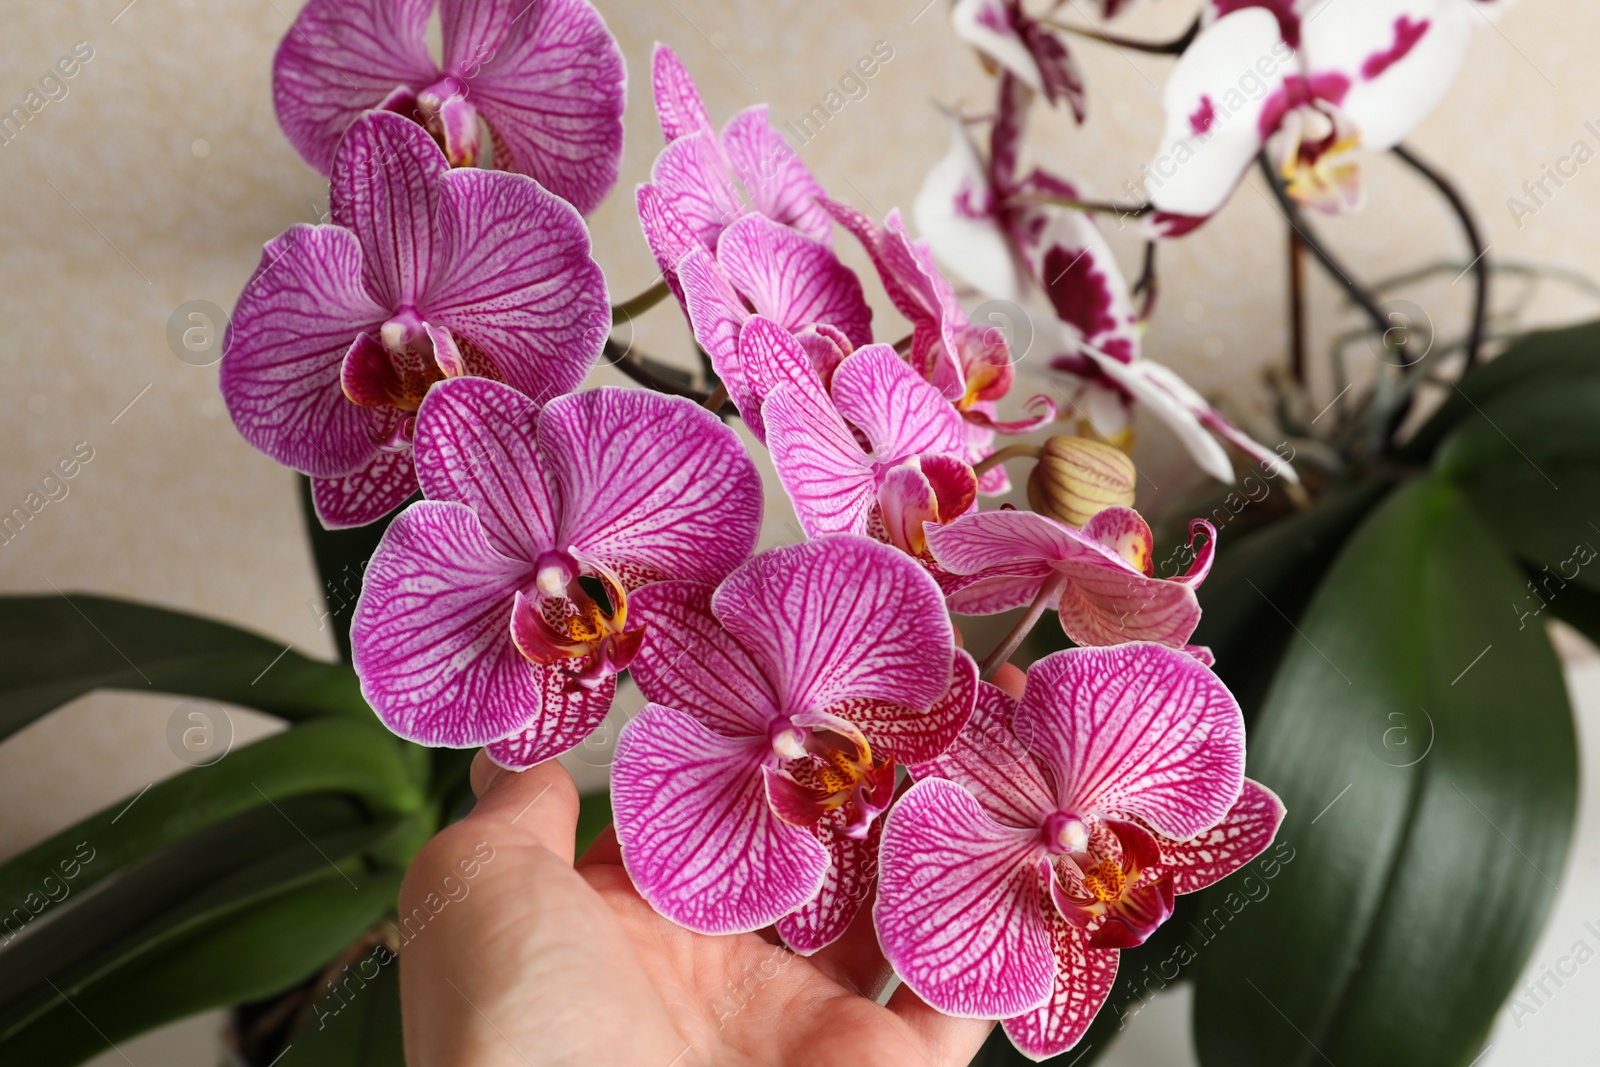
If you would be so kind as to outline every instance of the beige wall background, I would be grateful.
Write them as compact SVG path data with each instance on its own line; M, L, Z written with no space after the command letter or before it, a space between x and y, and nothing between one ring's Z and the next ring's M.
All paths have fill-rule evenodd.
M217 397L216 370L180 362L165 339L169 315L188 300L231 306L268 239L296 221L315 221L326 189L280 135L270 107L270 56L298 7L296 0L64 0L32 5L11 0L0 40L0 108L18 104L78 41L94 51L61 99L50 102L0 154L0 508L19 503L58 459L86 441L94 458L0 555L0 588L8 592L91 591L144 599L230 619L313 654L332 654L313 607L318 593L290 475L242 443ZM625 50L632 76L623 180L592 220L598 254L617 300L641 290L656 274L633 217L631 188L645 177L660 143L647 89L650 43L668 41L691 66L718 121L750 103L768 101L777 125L804 115L880 40L894 50L881 72L800 153L834 195L874 214L910 204L925 172L948 148L942 106L978 112L990 105L989 80L948 28L946 0L597 0ZM1598 150L1600 121L1600 6L1525 0L1494 27L1484 23L1459 82L1410 143L1455 177L1484 220L1495 260L1569 271L1569 281L1500 284L1496 306L1542 324L1600 314L1582 279L1600 277L1600 164L1587 165L1530 218L1515 219L1505 203L1582 140ZM1283 221L1253 178L1215 222L1162 252L1162 304L1146 338L1146 354L1173 367L1249 424L1269 426L1262 371L1283 359L1286 342ZM166 748L164 730L174 697L102 693L63 709L0 747L0 856L7 855L183 766ZM1370 204L1362 215L1317 223L1359 276L1371 280L1440 261L1457 267L1405 291L1449 339L1463 328L1469 285L1450 282L1468 258L1452 219L1415 176L1385 157L1369 162ZM1041 120L1031 141L1040 159L1099 195L1121 197L1158 140L1160 89L1172 60L1078 41L1090 84L1090 121L1080 129L1060 114ZM1147 476L1142 504L1157 510L1196 478L1164 429L1141 421L1137 460ZM1356 323L1331 285L1312 274L1313 412L1337 392L1325 356L1332 338ZM1121 1063L1185 1063L1182 999L1151 1009ZM1116 27L1126 35L1167 38L1188 25L1196 0L1142 0ZM133 1048L135 1063L210 1063L211 1022L188 1027L186 1052L148 1041ZM640 322L639 344L681 356L685 333L669 306ZM1594 858L1584 858L1563 902L1574 915L1600 916ZM868 282L881 338L904 332L875 282ZM1111 222L1111 239L1130 275L1138 270L1137 236ZM781 499L769 512L768 542L793 540ZM1555 1050L1566 1031L1554 1010L1538 1022ZM271 727L242 711L234 716L243 740ZM1369 377L1376 363L1364 348L1352 351L1352 375ZM1497 1048L1485 1064L1531 1062ZM1065 18L1084 16L1087 6L1067 0Z

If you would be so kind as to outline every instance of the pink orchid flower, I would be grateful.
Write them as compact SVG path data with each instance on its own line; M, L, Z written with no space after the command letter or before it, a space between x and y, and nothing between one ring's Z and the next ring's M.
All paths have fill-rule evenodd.
M297 225L266 245L261 263L240 297L228 330L220 387L235 424L247 441L279 462L312 476L316 511L328 528L369 524L392 510L418 489L410 448L416 412L433 383L468 374L503 381L539 404L578 386L602 348L611 321L604 278L590 254L589 235L577 211L527 176L451 168L424 129L389 112L369 112L351 125L335 158L329 195L333 225Z
M341 135L364 110L376 107L419 122L440 142L453 166L474 166L480 155L480 119L490 132L494 168L529 175L588 215L615 183L620 167L626 72L620 49L599 13L585 0L438 0L443 42L443 64L431 59L424 37L436 0L309 0L280 46L274 62L274 100L281 127L305 160L325 176L333 168Z
M1030 604L1046 590L1068 637L1079 646L1103 646L1143 640L1183 648L1200 621L1201 611L1195 592L1210 571L1217 534L1210 522L1193 520L1187 552L1193 558L1185 572L1170 578L1156 576L1152 533L1143 518L1131 508L1113 507L1096 514L1079 531L1034 512L1003 510L971 513L943 526L930 525L924 533L931 556L948 577L944 584L950 609L958 614L987 615ZM1207 650L1191 649L1198 657L1210 661ZM1205 543L1195 548L1201 533Z
M574 747L597 726L611 705L617 672L627 667L650 632L632 605L639 586L666 579L716 583L747 558L759 531L762 498L757 474L734 433L692 402L639 390L602 388L556 398L542 409L506 385L471 377L444 382L430 391L419 413L416 448L424 499L396 516L367 568L352 627L353 658L365 697L391 731L421 744L452 747L486 745L501 766L522 769Z
M937 1010L954 1016L999 1019L1018 1050L1038 1060L1076 1045L1104 1002L1116 977L1118 950L1139 945L1171 914L1175 895L1196 892L1238 869L1270 845L1285 812L1274 793L1244 777L1245 729L1237 703L1210 671L1184 654L1150 643L1110 648L1067 650L1038 661L1029 670L1020 703L984 682L967 730L942 758L912 770L918 780L887 816L880 855L880 888L873 914L884 953L906 984Z
M791 333L806 351L812 364L826 379L845 356L871 341L871 313L856 274L840 263L830 248L795 230L757 213L739 218L722 233L715 252L696 246L676 264L675 274L696 339L711 358L713 368L757 440L766 440L760 409L765 395L760 372L752 363L760 357L745 350L741 339L745 325L757 315Z
M768 321L754 318L746 327L745 337L769 388L762 408L768 444L779 478L808 537L837 533L872 534L917 557L926 552L924 525L948 522L976 506L977 478L963 457L966 444L964 421L946 399L886 345L870 345L857 350L839 364L826 388L797 341Z
M1012 355L1005 335L1001 329L972 324L949 282L938 272L927 240L911 240L898 210L891 210L881 229L863 214L843 204L827 200L825 207L865 248L891 301L913 327L908 361L956 407L966 422L966 460L975 464L991 454L996 433L1025 434L1055 420L1055 407L1045 396L1034 397L1028 405L1039 410L1033 418L1011 422L996 422L997 402L1009 392L1014 377ZM1003 467L994 467L980 478L980 492L1003 493L1010 487Z
M1015 171L1028 94L1015 80L1003 76L999 111L992 131L989 159L984 161L961 123L955 123L953 151L929 174L916 202L917 219L937 256L977 287L1001 299L1022 300L1024 287L1044 294L1056 316L1059 348L1049 365L1061 378L1070 408L1099 434L1115 442L1129 436L1135 404L1145 406L1171 428L1202 470L1221 481L1234 482L1233 467L1217 436L1276 474L1298 481L1292 467L1232 423L1169 368L1141 356L1141 317L1110 247L1089 213L1050 200L1079 198L1073 185L1038 168L1020 180Z
M1166 129L1156 157L1145 170L1153 204L1167 215L1171 232L1184 232L1220 209L1263 148L1295 200L1331 214L1356 209L1364 200L1357 149L1382 151L1399 143L1441 100L1464 61L1474 21L1491 5L1469 0L1372 0L1362 3L1242 3L1211 0L1212 20L1179 60L1164 90Z
M612 771L612 801L623 862L639 891L659 913L695 931L718 934L752 931L773 924L790 948L808 955L839 937L875 886L879 819L895 792L895 765L932 760L952 743L971 713L977 684L975 663L958 649L936 585L918 565L886 545L844 535L771 550L735 570L718 588L671 581L645 587L633 601L649 632L631 673L651 703L622 730Z
M694 247L715 251L723 231L751 211L790 227L826 247L831 243L831 220L818 202L825 194L814 177L768 121L765 104L748 108L730 119L719 136L696 87L680 59L666 46L657 44L653 60L653 87L657 112L667 144L654 163L650 182L639 186L636 198L640 220L648 243L667 281L677 291L676 269L680 261Z

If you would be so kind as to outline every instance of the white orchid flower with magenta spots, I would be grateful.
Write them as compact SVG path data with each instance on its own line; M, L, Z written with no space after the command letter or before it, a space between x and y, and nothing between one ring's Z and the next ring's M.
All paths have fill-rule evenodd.
M630 664L649 632L631 602L646 583L671 580L715 584L748 557L760 527L761 493L756 472L734 433L691 401L638 390L603 388L560 397L541 409L515 390L490 380L453 379L430 390L418 418L416 452L425 500L409 506L392 522L367 568L352 627L354 662L365 697L391 731L421 744L450 747L485 746L500 765L520 769L573 748L598 726L612 703L618 672Z
M350 126L335 158L330 188L331 225L297 225L266 245L261 263L240 297L229 326L219 383L231 417L247 441L279 462L311 476L316 513L329 528L363 525L390 513L418 489L411 448L418 408L434 383L468 374L504 382L539 404L578 387L603 346L611 322L606 287L582 220L572 206L523 175L451 168L423 128L388 112L369 112Z
M937 1010L954 1016L1000 1019L1016 1047L1034 1060L1056 1055L1076 1045L1112 989L1120 950L1141 944L1171 915L1175 895L1195 892L1235 871L1270 845L1285 812L1274 793L1244 777L1245 733L1239 705L1210 671L1190 657L1163 646L1143 643L1055 653L1030 667L1020 703L984 682L969 726L943 758L912 769L918 780L888 815L880 855L880 888L873 915L885 955L908 986Z
M1166 126L1161 146L1145 173L1152 204L1163 214L1156 222L1167 234L1185 232L1221 208L1262 149L1294 200L1332 214L1355 209L1364 198L1358 151L1382 151L1399 144L1440 102L1464 62L1473 26L1492 5L1472 0L1326 0L1320 3L1241 3L1212 1L1208 6L1212 19L1180 59L1164 88Z
M482 126L488 128L494 168L529 175L588 215L616 182L620 166L627 71L620 50L601 16L587 0L309 0L278 49L274 65L274 104L286 136L308 163L325 175L333 168L340 137L365 109L381 109L420 123L438 140L453 166L473 166L479 159ZM443 63L433 61L424 37L436 5L442 29Z
M664 916L701 933L749 932L774 924L790 948L807 955L838 938L875 888L879 818L894 796L896 766L933 760L952 744L971 714L977 683L976 664L955 646L953 632L934 581L913 561L886 545L843 535L773 550L754 557L715 589L683 582L656 583L635 593L632 606L648 631L631 673L651 703L622 730L612 770L612 802L623 861L641 895Z

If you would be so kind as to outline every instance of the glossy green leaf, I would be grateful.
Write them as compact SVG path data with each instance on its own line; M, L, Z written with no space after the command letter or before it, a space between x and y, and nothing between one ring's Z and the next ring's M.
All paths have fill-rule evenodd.
M376 721L360 694L356 676L349 667L310 659L274 640L211 619L128 601L83 594L0 598L0 740L49 711L94 689L114 688L181 694L235 703L294 721L320 716Z
M1225 883L1202 895L1196 926L1196 1043L1206 1067L1299 1067L1327 1063L1369 1066L1457 1067L1468 1062L1534 945L1561 877L1574 817L1577 767L1572 720L1558 661L1540 627L1519 628L1506 605L1520 593L1524 578L1452 486L1428 478L1396 492L1349 542L1303 618L1251 739L1249 772L1279 792L1289 811L1277 846L1290 850L1266 898L1247 902Z
M1216 673L1230 687L1251 720L1258 710L1287 645L1295 635L1294 627L1346 539L1391 488L1391 482L1374 480L1334 489L1310 508L1238 539L1229 539L1226 528L1220 531L1216 563L1198 592L1204 614L1192 642L1210 647L1217 658Z
M1532 566L1533 573L1514 611L1535 617L1573 583L1600 593L1600 467L1549 466L1541 473L1520 462L1492 467L1461 483L1470 503L1490 532L1518 558Z
M0 1062L46 1067L68 1067L107 1049L110 1045L168 1021L208 1009L279 992L313 975L392 907L401 877L397 872L357 878L354 886L342 875L332 872L236 912L217 915L177 932L88 980L61 986L54 1002L24 1025L0 1038Z
M1585 372L1546 380L1538 380L1506 391L1465 417L1440 446L1434 465L1437 472L1453 479L1468 480L1497 467L1517 467L1542 478L1553 487L1560 486L1551 473L1552 468L1600 466L1600 367Z
M400 742L378 726L333 720L318 720L299 725L231 752L214 765L190 770L149 787L147 791L75 824L0 866L0 901L21 900L38 891L45 878L59 875L59 863L85 841L96 853L75 881L75 891L83 891L129 864L248 810L308 794L344 794L360 802L371 815L420 812L424 804L422 784Z
M1401 450L1402 458L1415 462L1425 461L1450 431L1477 413L1481 406L1492 402L1508 391L1542 380L1555 380L1600 368L1600 321L1563 329L1537 332L1520 339L1497 358L1478 366L1461 380L1438 410Z

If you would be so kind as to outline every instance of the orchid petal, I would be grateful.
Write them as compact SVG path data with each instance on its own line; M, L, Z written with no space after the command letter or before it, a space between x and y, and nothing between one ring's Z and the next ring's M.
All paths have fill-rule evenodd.
M1182 894L1196 892L1231 874L1262 853L1271 843L1285 815L1285 809L1280 799L1270 790L1247 777L1240 797L1218 825L1184 842L1157 836L1161 866L1172 874L1175 893Z
M509 386L479 378L458 378L439 383L430 390L419 412L416 435L417 474L428 499L459 502L472 508L498 553L534 564L540 553L555 546L556 519L543 461L534 445L539 406Z
M879 461L889 463L922 453L964 454L965 434L960 415L935 388L917 374L887 345L869 345L858 350L840 364L833 377L832 397L839 414L866 434Z
M1026 43L1017 32L1005 4L998 0L958 0L951 12L952 23L959 37L1010 72L1037 93L1044 93L1044 84L1038 64Z
M644 621L646 639L630 673L648 700L678 709L717 732L730 737L765 737L769 725L779 713L779 700L761 665L725 630L711 610L712 588L700 583L672 581L648 584L629 597L630 617Z
M337 477L365 466L375 455L370 412L347 399L339 382L343 360L359 335L375 331L387 315L366 292L361 279L361 253L356 237L343 228L299 224L266 244L259 267L243 290L226 335L219 387L237 429L248 442L280 463L318 477Z
M1257 124L1273 94L1265 91L1252 100L1239 89L1240 72L1255 72L1258 61L1284 71L1285 76L1299 76L1293 53L1281 36L1277 18L1265 8L1251 7L1232 12L1205 29L1180 58L1163 91L1166 126L1157 156L1146 172L1152 185L1151 202L1164 213L1208 217L1222 207L1262 147L1264 135Z
M740 332L750 313L711 253L697 246L677 263L677 276L695 339L711 359L713 371L728 389L729 396L758 440L765 440L759 409L763 392L754 386L744 359L740 355Z
M489 357L505 382L539 403L577 388L600 353L610 330L611 316L604 279L591 254L588 230L575 209L526 176L458 169L443 177L439 209L440 254L436 275L424 299L428 319L463 337Z
M617 681L614 675L606 677L593 687L580 684L567 672L555 667L533 666L534 673L543 684L541 708L527 727L486 746L487 754L496 765L512 771L524 770L569 751L579 745L601 725L613 704Z
M852 837L843 831L844 810L841 806L813 827L812 831L829 853L830 863L825 880L815 899L776 922L777 931L791 950L802 956L810 955L832 943L842 936L867 900L873 896L877 882L877 860L883 820L873 819L864 838Z
M511 642L508 627L514 595L527 576L529 565L498 553L470 508L456 503L424 501L407 508L390 525L366 569L352 625L353 658L364 696L390 730L419 744L467 748L495 741L523 728L542 708L546 683L541 670L526 661Z
M923 711L947 691L955 642L937 585L915 561L887 545L858 537L841 536L765 551L729 575L713 596L713 610L726 628L749 650L778 688L781 708L791 711L822 711L844 700L875 700Z
M655 106L667 142L697 133L714 133L714 129L696 85L681 60L672 49L663 44L656 43L652 60L652 83Z
M616 570L631 588L648 580L677 579L717 582L748 557L760 530L762 497L758 475L734 432L694 402L635 389L600 388L559 398L545 407L538 424L538 443L562 499L558 541Z
M1171 380L1177 376L1146 358L1130 365L1087 349L1086 354L1103 373L1168 425L1201 469L1214 478L1230 485L1234 480L1233 470L1226 453L1205 428L1193 407L1171 391Z
M434 219L438 209L439 180L450 168L445 156L427 132L416 123L391 112L371 111L354 120L339 144L330 179L330 209L332 221L355 232L361 244L364 279L374 299L390 310L415 305L428 282L436 256Z
M1211 672L1185 653L1156 644L1134 643L1108 648L1079 648L1053 654L1031 665L1014 723L1017 737L1052 768L1058 780L1060 809L1084 814L1113 811L1137 815L1163 835L1184 840L1219 823L1238 799L1243 786L1244 730L1239 704Z
M1139 319L1125 279L1103 234L1086 212L1052 206L1036 213L1041 225L1027 248L1028 259L1059 320L1069 327L1069 337L1127 363L1137 358L1140 350Z
M969 792L997 824L1020 829L1037 829L1056 809L1056 787L1048 769L1031 754L1013 732L1013 719L1017 702L993 684L985 682L978 685L974 712L955 742L941 757L909 768L916 779L939 778L950 780Z
M439 76L425 43L425 32L434 0L311 0L299 13L278 49L273 62L273 100L278 119L288 140L311 166L324 176L330 173L341 137L363 110L380 106L398 86L418 91Z
M661 198L695 233L697 242L707 248L715 248L722 231L745 212L718 141L709 132L689 135L673 141L659 154L651 170L652 184Z
M471 102L483 116L493 136L495 168L529 176L586 215L594 210L617 180L622 152L626 75L622 52L601 15L587 0L547 0L526 4L510 4L500 0L441 0L447 31L452 17L463 20L488 7L499 15L500 30L481 37L446 32L446 63L466 78ZM506 21L505 17L514 8L518 14Z
M884 955L909 987L934 1008L948 1015L981 1018L1010 1017L1032 1009L1049 999L1057 967L1041 902L1039 863L1044 853L1037 830L1012 829L995 823L971 796L953 782L927 778L913 786L887 815L880 855L880 886L873 913Z
M1114 984L1120 960L1118 951L1089 948L1083 935L1050 909L1044 913L1057 963L1057 973L1049 1000L1038 1009L1003 1020L1003 1028L1015 1046L1029 1058L1039 1060L1062 1054L1077 1045L1104 1004Z
M832 222L820 201L825 195L822 188L794 151L770 125L766 105L759 105L740 112L727 123L721 139L727 157L749 196L752 208L766 217L789 226L825 245L831 242Z
M685 298L675 269L691 250L703 247L695 230L667 201L660 191L652 184L641 184L636 191L636 205L641 227L649 247L665 279L681 304Z
M639 893L662 915L694 931L710 934L749 932L767 926L815 898L828 877L829 854L812 833L779 820L767 801L761 768L775 758L765 738L732 740L715 734L682 712L651 703L621 731L612 772L612 803L624 864Z
M874 755L888 758L900 764L924 763L945 753L962 733L973 712L977 694L978 674L976 662L964 650L956 649L948 687L929 709L872 699L850 700L830 706L830 714L855 726L869 743ZM802 725L816 725L811 717L796 715L795 722Z
M417 476L410 450L377 451L368 465L348 474L334 478L313 477L312 494L314 510L325 528L332 530L364 526L380 519L401 505L417 491Z
M806 368L792 373L775 364L763 371L778 383L762 403L761 417L778 476L808 537L836 533L861 533L866 531L868 512L877 491L871 458L863 451L840 416L815 373Z
M871 342L871 311L866 303L859 280L826 245L763 215L747 215L726 228L717 246L718 261L727 272L735 288L749 298L757 312L791 329L814 323L826 323L844 332L857 347Z

